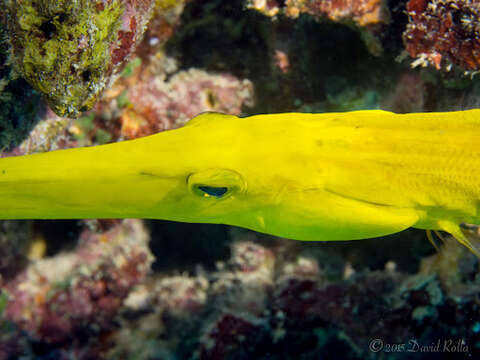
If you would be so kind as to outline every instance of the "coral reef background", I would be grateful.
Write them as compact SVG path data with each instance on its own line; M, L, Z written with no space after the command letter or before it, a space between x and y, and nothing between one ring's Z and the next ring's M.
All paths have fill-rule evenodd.
M439 253L429 244L423 231L412 229L384 238L338 243L302 243L220 225L186 224L131 219L127 220L0 221L0 360L13 359L448 359L478 358L480 354L480 287L479 260L445 236ZM22 1L0 0L0 153L2 157L130 139L182 126L187 120L206 110L242 115L288 111L321 112L379 108L399 112L442 111L479 107L479 1L431 0L285 0L128 0ZM480 236L477 227L467 227L472 236Z

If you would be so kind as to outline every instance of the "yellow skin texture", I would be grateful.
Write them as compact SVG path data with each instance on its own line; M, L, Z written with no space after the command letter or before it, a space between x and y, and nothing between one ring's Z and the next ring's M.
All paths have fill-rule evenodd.
M188 222L230 224L291 239L304 240L350 240L375 237L398 232L409 227L448 231L478 255L478 248L466 238L460 229L459 223L480 223L480 110L439 113L396 114L379 110L316 114L291 113L253 116L244 118L214 113L199 115L182 128L139 139L106 145L0 159L0 219L125 218L149 218ZM222 197L207 195L199 186L220 187L229 189Z

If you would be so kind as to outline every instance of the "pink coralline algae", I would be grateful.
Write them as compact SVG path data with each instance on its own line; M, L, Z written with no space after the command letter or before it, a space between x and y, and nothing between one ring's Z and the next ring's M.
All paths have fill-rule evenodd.
M366 26L388 22L388 12L383 0L349 0L315 1L287 0L286 4L291 8L289 13L296 16L295 6L301 12L305 12L315 16L326 17L333 21L352 21L359 26Z
M132 125L127 119L123 118L122 129L123 135L128 138L145 135L181 125L198 114L205 111L215 111L235 114L239 114L243 105L248 104L252 96L252 84L247 80L239 80L230 75L213 75L200 70L190 69L190 70L176 74L167 83L155 78L150 81L133 86L128 92L128 99L133 105L132 111L143 120L145 125L137 127Z
M298 17L302 12L316 17L327 18L332 21L337 22L343 22L350 21L361 27L389 22L388 10L383 0L307 0L287 0L284 2L273 0L249 0L249 7L256 9L269 16L273 16L282 11L288 16L294 18Z
M86 229L81 235L75 253L62 254L34 262L4 286L3 291L8 300L4 312L5 318L24 330L34 339L49 343L57 343L74 339L77 333L85 332L86 327L97 333L109 328L111 320L117 313L132 287L141 281L149 270L152 260L152 256L147 246L149 238L140 220L126 220L120 225L102 234L93 233Z
M452 64L468 71L474 71L480 69L480 3L476 1L442 0L410 0L407 5L407 9L409 17L409 22L403 36L406 49L412 58L416 59L412 64L425 66L431 63L437 70L445 66L448 70Z
M149 14L153 6L151 0L131 0L124 3L125 10L121 18L121 24L118 30L118 37L117 44L112 44L111 49L111 58L113 66L115 66L125 62L129 55L133 53L136 45L141 39L150 15ZM97 8L104 8L104 5L96 3Z
M241 113L243 107L251 105L253 101L253 85L248 79L241 80L229 74L210 74L204 71L196 69L178 72L166 82L164 73L149 72L151 67L142 72L120 82L108 93L106 98L94 110L100 114L110 112L115 119L115 126L106 129L116 138L130 139L148 135L180 126L200 113L207 111L222 112L237 115ZM116 109L112 104L118 103L113 96L109 98L110 92L116 96L121 93L127 105L120 109Z

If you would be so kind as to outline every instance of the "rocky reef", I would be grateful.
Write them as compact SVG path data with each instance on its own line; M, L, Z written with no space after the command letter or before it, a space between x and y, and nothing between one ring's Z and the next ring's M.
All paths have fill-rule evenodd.
M148 238L138 222L126 221L118 228L93 236L88 232L83 233L74 255L64 255L34 264L5 286L3 296L8 299L3 309L5 318L27 331L36 341L44 344L40 349L61 360L81 353L80 358L150 359L158 357L217 359L253 358L294 359L300 353L306 358L331 358L331 354L341 352L344 359L387 358L403 358L404 353L450 353L454 359L477 355L480 342L480 326L477 299L480 288L479 261L472 255L449 240L441 253L424 259L419 274L408 274L398 270L394 261L387 262L383 270L355 270L348 261L340 260L334 272L320 262L319 253L308 255L308 248L298 248L293 252L278 241L268 246L239 238L233 243L230 260L218 264L214 272L201 271L195 275L155 275L144 278L151 259L145 242ZM0 355L21 354L22 338L15 335L17 330L10 325L9 331L3 333Z
M480 355L479 260L447 236L439 253L428 242L424 232L412 229L384 238L338 243L302 243L220 225L188 224L138 220L0 221L0 359L254 359L411 359L447 358L452 359L476 358ZM0 157L127 140L178 127L202 111L216 111L238 115L292 111L317 112L380 108L399 112L442 111L479 107L480 83L477 77L477 2L448 0L372 1L229 0L155 1L20 1L2 0L5 10L0 30ZM477 227L465 227L470 236L479 236Z
M68 1L5 1L7 27L9 32L12 49L12 62L25 79L37 90L45 95L51 108L60 116L75 117L81 112L88 110L93 106L104 89L110 85L124 65L140 40L151 13L153 5L153 0L119 0L97 1L86 0Z

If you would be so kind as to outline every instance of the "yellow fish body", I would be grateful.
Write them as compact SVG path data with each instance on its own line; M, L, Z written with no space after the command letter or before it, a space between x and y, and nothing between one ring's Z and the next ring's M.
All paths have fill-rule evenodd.
M230 224L296 240L350 240L374 237L398 232L409 227L447 231L478 255L480 249L466 238L459 227L460 223L480 223L480 110L437 113L399 114L378 110L317 114L292 113L240 117L207 112L198 116L181 128L134 140L99 146L0 159L0 219L117 218L149 218L189 222Z

